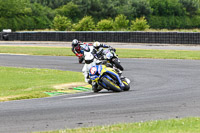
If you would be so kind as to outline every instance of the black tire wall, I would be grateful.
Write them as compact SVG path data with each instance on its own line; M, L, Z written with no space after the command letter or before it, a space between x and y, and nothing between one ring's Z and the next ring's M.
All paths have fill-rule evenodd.
M84 31L80 32L13 32L9 33L1 32L0 35L0 40L6 40L2 38L4 34L8 35L7 40L12 41L16 40L19 41L65 41L70 42L75 38L82 41L87 42L92 42L96 41L105 42L111 42L132 43L149 43L170 44L200 44L200 33L196 32L125 32L109 31L105 32L95 31L91 31L85 32L87 31Z

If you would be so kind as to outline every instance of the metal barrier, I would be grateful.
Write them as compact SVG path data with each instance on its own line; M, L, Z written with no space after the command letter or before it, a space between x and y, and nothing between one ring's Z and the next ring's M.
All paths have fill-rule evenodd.
M11 33L1 32L0 35L0 40L7 40L12 41L16 40L21 41L72 41L73 39L77 39L86 42L100 41L101 42L113 42L134 43L148 43L179 44L200 44L200 33L196 32L125 32L109 31L105 32L95 31L83 31L81 32L9 32Z

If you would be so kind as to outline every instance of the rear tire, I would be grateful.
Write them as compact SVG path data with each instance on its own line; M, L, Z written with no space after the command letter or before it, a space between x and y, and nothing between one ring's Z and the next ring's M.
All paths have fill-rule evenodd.
M105 85L106 83L106 87L107 86L109 90L111 90L115 92L121 92L122 91L120 87L112 82L106 78L103 78L102 80Z
M125 69L121 66L120 61L119 63L117 58L115 59L114 59L113 63L114 63L116 67L120 69L122 71Z

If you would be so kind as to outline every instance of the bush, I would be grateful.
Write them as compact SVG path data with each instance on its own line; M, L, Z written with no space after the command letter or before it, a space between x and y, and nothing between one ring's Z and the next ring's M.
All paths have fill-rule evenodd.
M79 21L79 23L74 26L74 30L77 31L91 31L95 30L95 24L92 17L90 16L85 16L84 18Z
M131 25L130 30L135 31L143 31L147 29L149 29L150 26L148 25L146 20L145 17L142 17L138 19L137 17L135 21L131 21L132 24Z
M108 31L113 30L113 20L109 19L104 19L100 21L97 23L97 29L103 31Z
M72 25L70 20L66 17L58 15L54 18L53 23L52 27L56 30L59 31L71 30L69 29L71 29L71 25Z
M127 20L127 17L122 14L119 15L115 18L114 25L115 30L119 30L126 29L128 28L129 20Z

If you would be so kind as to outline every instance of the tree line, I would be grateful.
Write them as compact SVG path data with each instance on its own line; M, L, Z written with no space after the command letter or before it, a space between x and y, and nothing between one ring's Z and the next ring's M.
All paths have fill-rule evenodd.
M160 29L164 28L168 29L185 28L200 28L200 15L199 0L0 0L0 30L9 28L14 31L21 30L52 29L53 28L56 30L143 30L147 28Z

